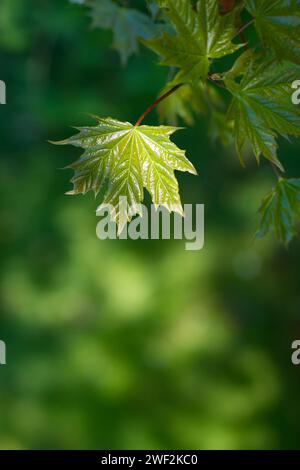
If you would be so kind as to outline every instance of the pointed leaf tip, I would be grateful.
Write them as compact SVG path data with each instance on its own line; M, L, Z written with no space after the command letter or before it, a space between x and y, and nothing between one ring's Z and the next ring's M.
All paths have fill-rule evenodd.
M121 199L126 198L129 219L136 214L140 214L140 205L144 197L144 187L149 192L155 205L167 207L169 211L177 212L183 214L179 193L178 183L174 173L175 170L197 174L196 170L192 164L187 158L184 151L177 147L175 143L170 140L170 135L179 129L168 126L147 126L133 127L130 123L118 121L112 118L100 119L97 126L83 128L77 135L64 141L59 141L58 144L75 144L83 148L84 152L81 158L69 166L73 168L75 172L72 181L75 187L65 194L72 195L87 192L93 190L96 194L102 189L107 187L102 203L99 207L110 207L119 226L123 224L121 214Z

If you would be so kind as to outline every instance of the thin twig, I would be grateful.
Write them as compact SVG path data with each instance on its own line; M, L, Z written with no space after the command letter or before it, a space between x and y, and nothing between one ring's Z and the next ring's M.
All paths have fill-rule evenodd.
M240 38L245 38L244 33L245 30L251 25L255 22L255 18L253 18L250 20L240 28L237 32L233 37L232 39L234 39L238 36L242 37Z
M176 85L157 99L147 108L136 122L134 127L136 127L140 125L140 124L143 120L152 110L154 108L162 101L165 99L177 90L182 86L185 84L183 83L181 83Z

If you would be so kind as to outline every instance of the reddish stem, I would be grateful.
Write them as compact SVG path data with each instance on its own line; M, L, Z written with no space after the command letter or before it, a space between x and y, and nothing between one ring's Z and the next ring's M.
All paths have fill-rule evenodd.
M153 108L155 108L158 104L169 96L182 86L185 84L183 83L176 85L168 91L161 96L150 105L143 113L137 121L134 127L136 127L140 125L140 124L147 115L151 112Z
M232 39L233 39L239 35L242 41L242 42L246 42L246 38L244 32L247 28L255 22L255 18L253 18L250 20L239 29Z

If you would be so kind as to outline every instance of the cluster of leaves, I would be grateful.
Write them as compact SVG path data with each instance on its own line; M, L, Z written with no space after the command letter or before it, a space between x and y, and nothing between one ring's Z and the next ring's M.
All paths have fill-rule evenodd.
M169 67L172 76L157 102L160 119L169 125L151 126L139 125L146 112L134 125L111 119L97 119L97 126L80 128L78 134L59 143L75 145L84 149L82 157L70 166L75 170L72 195L93 190L96 194L106 188L101 207L109 205L113 208L112 216L120 225L118 201L120 196L127 196L129 205L128 218L140 213L140 204L144 197L143 188L148 190L155 205L164 205L171 211L182 212L178 186L173 170L197 173L183 152L168 138L175 130L179 118L189 124L193 123L195 113L204 112L211 124L210 133L214 138L220 138L224 144L233 142L243 165L245 152L251 148L257 162L263 156L280 172L285 172L278 155L277 137L300 136L300 110L291 101L291 85L300 75L300 0L148 0L141 11L128 7L127 2L108 0L70 0L89 7L93 27L112 29L114 39L113 45L119 52L123 63L138 50L138 40L160 57L160 64ZM299 214L300 180L288 180L280 176L279 182L264 200L260 209L261 221L260 236L273 231L278 239L287 244L292 237ZM245 30L251 28L255 39L253 48L248 46ZM231 97L226 109L223 90L227 91Z

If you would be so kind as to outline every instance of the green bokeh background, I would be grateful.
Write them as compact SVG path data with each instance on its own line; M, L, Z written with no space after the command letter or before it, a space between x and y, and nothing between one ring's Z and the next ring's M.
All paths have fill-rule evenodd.
M7 83L7 104L0 107L1 170L0 175L1 226L0 337L7 342L7 366L0 366L0 448L5 449L118 449L155 448L228 449L299 448L300 368L291 364L291 342L300 337L300 245L298 239L286 250L270 239L252 241L258 220L256 211L262 197L276 181L267 162L258 167L253 160L242 169L233 151L208 143L206 119L199 118L196 125L179 133L174 140L184 148L199 172L199 178L186 174L178 175L184 203L205 203L205 248L201 251L185 251L183 241L99 241L95 236L97 203L92 194L68 198L63 192L70 189L71 172L59 170L80 155L79 149L51 146L46 140L65 138L73 132L68 126L90 123L87 113L134 121L157 94L166 81L167 69L157 66L155 56L144 48L122 69L117 53L111 49L111 33L89 29L90 21L85 10L64 0L0 0L0 78ZM300 175L299 142L280 141L280 156L290 177ZM145 122L158 123L154 111Z

